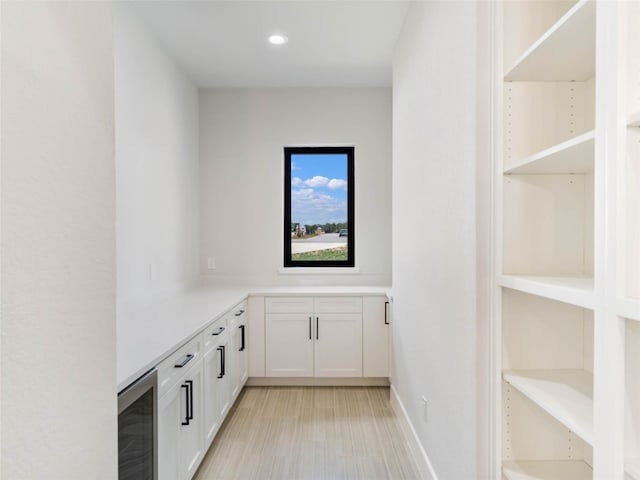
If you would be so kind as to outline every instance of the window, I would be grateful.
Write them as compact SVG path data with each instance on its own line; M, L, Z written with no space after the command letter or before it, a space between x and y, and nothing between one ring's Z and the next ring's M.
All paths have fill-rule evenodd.
M354 147L285 147L284 216L284 267L354 267L355 252L354 247Z

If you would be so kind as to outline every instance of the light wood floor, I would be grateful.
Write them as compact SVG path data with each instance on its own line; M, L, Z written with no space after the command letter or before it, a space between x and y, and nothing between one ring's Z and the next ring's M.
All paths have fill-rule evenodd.
M381 387L246 387L217 435L195 476L195 480L234 479L253 480L284 479L367 479L419 479L419 474L389 401L389 388Z

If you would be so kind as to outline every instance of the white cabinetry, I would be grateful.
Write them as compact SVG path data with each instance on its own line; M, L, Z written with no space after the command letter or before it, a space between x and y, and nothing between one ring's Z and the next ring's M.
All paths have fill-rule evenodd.
M310 377L314 375L313 363L314 359L313 322L313 312L299 313L274 313L266 313L265 322L266 377Z
M203 359L204 369L204 420L205 446L210 445L214 438L230 406L229 376L225 372L225 358L228 347L227 317L216 322L203 333L203 342L205 354Z
M362 377L362 297L271 297L265 299L265 327L266 377Z
M314 377L362 377L362 297L320 297L314 300L315 312Z
M232 311L230 315L230 342L229 355L231 391L231 398L235 399L246 382L248 375L248 322L247 305L244 301Z
M386 297L363 297L363 323L362 327L363 337L363 377L389 377L389 367L390 349L389 332L391 315L390 304Z
M159 480L188 480L192 478L204 454L203 415L203 368L199 338L188 344L162 363L158 368L162 395L158 403L158 426ZM171 379L172 383L167 383L165 379ZM177 371L182 375L174 375Z
M196 337L180 348L157 366L159 390L158 413L158 480L190 480L195 473L207 449L210 445L247 378L247 356L248 350L243 333L246 315L246 302L243 302L210 325Z
M639 361L634 314L638 309L640 266L638 251L640 218L638 172L640 145L634 121L640 108L639 2L553 1L495 1L496 57L494 219L496 294L494 330L496 370L496 412L493 478L515 479L623 479L625 453L628 475L634 479L638 441L637 378L631 381L628 374ZM625 354L626 358L627 419L625 423Z

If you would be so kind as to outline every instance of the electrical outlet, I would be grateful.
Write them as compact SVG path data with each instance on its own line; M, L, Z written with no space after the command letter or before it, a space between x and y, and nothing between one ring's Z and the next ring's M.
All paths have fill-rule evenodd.
M428 405L427 401L426 396L422 396L421 399L423 403L423 412L424 422L427 423L428 419Z
M213 270L216 269L216 261L215 257L208 257L207 263L207 267L209 270Z

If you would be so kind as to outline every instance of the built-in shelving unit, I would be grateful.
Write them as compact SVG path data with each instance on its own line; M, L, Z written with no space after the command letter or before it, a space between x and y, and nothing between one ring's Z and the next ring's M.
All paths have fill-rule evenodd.
M625 472L628 479L633 480L640 480L640 457L633 458L626 458L625 463Z
M505 169L504 174L535 174L572 173L582 173L593 172L594 166L594 148L595 132L592 130L522 159Z
M505 381L518 390L533 402L588 443L593 446L593 374L580 370L524 370L522 371L510 371L504 372L503 377Z
M551 299L586 308L593 308L595 300L594 297L594 291L593 278L584 276L566 277L535 276L515 275L499 275L497 281L499 286Z
M559 460L557 461L529 461L507 462L503 465L503 474L509 480L537 480L541 479L550 480L587 480L592 478L592 470L590 466L583 461L569 460Z
M640 321L640 299L624 298L626 299L618 299L617 304L617 312L618 316L637 321Z
M606 478L602 470L594 474L597 407L594 386L597 356L595 319L601 315L602 284L600 267L604 205L599 147L600 133L595 123L598 113L596 51L596 23L600 6L595 0L549 1L524 0L500 2L497 25L502 27L501 54L505 68L497 77L503 94L498 96L500 112L497 137L500 155L496 165L496 286L500 300L497 339L501 347L501 415L500 473L509 480L560 480ZM630 306L626 296L619 306L627 311Z
M582 0L577 3L519 57L514 64L505 74L505 81L561 81L584 80L594 76L595 70L595 0Z
M626 364L625 373L625 453L626 457L625 464L625 469L627 477L633 480L640 480L640 323L635 319L627 319L625 337L625 360Z
M625 411L625 472L627 480L640 480L640 47L640 1L624 2L623 10L620 12L622 31L626 41L623 47L622 55L626 60L623 66L626 74L626 88L623 103L627 109L627 126L624 130L625 142L625 150L619 161L619 217L621 221L617 228L621 238L618 242L619 256L619 277L621 281L618 287L617 314L625 319L625 391L624 395Z

